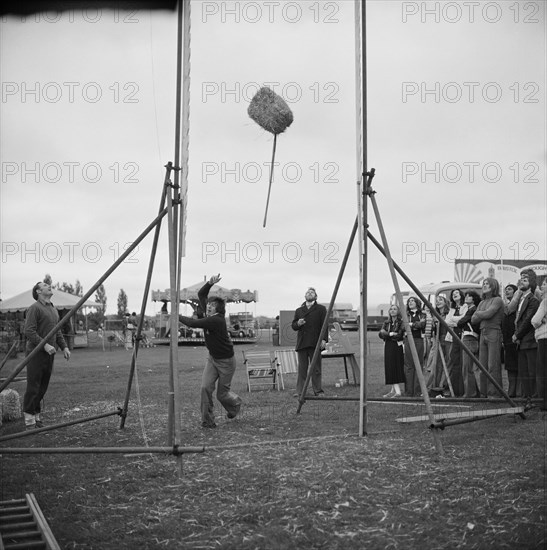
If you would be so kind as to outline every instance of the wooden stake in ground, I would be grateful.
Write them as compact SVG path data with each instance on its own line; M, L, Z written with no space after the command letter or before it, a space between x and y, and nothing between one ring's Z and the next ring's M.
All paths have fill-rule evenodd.
M263 224L264 228L266 225L267 215L271 190L276 149L277 135L284 132L293 122L293 113L285 101L271 89L267 87L263 87L254 95L248 108L248 115L265 130L273 134L274 138L267 199Z

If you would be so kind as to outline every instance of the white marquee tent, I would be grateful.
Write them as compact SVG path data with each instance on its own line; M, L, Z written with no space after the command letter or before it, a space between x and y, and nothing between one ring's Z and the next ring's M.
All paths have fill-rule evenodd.
M26 311L35 301L32 295L32 290L30 289L6 300L0 302L0 312L4 313L11 312ZM56 289L52 289L53 294L51 300L56 309L61 310L70 309L76 305L81 298L77 296ZM84 303L81 307L93 307L100 308L101 304L88 299Z

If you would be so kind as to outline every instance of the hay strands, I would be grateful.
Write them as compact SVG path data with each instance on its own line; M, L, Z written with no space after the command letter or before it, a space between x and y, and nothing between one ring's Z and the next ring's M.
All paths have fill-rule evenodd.
M274 136L272 158L270 169L268 192L263 223L263 227L266 227L267 216L273 178L274 164L276 151L277 135L284 132L293 122L293 113L285 101L271 89L267 87L261 87L252 99L247 111L249 116L265 130L273 134Z

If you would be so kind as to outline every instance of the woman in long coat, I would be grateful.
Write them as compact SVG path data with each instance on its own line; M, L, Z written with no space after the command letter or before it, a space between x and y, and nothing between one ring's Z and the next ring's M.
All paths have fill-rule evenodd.
M379 337L385 342L384 351L385 384L392 385L391 390L382 397L394 397L401 396L402 392L401 384L405 384L403 347L404 329L401 315L398 306L392 305L388 312L389 316L383 324L382 328L379 332Z

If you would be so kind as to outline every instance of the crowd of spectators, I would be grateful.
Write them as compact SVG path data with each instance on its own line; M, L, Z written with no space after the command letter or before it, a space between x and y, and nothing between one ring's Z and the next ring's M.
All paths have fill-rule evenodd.
M418 298L411 297L407 300L406 310L411 332L406 332L399 307L392 306L379 334L385 345L384 359L386 382L393 389L384 397L396 397L400 395L415 397L422 395L410 342L413 340L428 392L431 396L476 398L501 397L500 387L512 398L540 398L543 411L547 408L546 381L547 313L547 277L539 286L536 274L532 269L524 269L521 273L517 285L509 284L502 291L496 278L488 277L483 280L481 296L474 290L464 291L453 289L448 300L442 293L436 297L435 309L442 322L422 305ZM507 371L507 384L504 388L502 367ZM475 363L477 359L490 376Z

